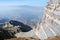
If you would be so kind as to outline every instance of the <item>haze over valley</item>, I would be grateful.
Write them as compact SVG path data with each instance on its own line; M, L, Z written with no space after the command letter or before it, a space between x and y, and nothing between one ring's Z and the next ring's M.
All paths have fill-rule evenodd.
M0 9L0 20L4 20L2 19L6 20L4 22L8 20L15 20L20 21L24 23L30 23L28 24L32 23L34 24L35 23L39 21L37 20L40 20L43 14L44 8L42 7L34 6L22 5L16 5L10 6L12 5L8 6L1 6Z

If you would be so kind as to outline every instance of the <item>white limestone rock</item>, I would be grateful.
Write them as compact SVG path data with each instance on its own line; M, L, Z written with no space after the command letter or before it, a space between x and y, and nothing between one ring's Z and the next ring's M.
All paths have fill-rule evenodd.
M51 37L60 35L60 0L50 0L49 4L48 2L45 8L45 11L43 16L42 21L37 27L39 28L37 28L38 30L36 31L36 35L37 34L39 38L43 40L49 38L47 37Z

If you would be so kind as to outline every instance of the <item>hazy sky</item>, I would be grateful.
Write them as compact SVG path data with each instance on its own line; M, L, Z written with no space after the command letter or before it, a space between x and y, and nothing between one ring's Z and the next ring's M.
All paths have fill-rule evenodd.
M44 6L48 0L0 0L0 6L3 5L26 5L37 6Z
M30 18L30 16L28 16L29 14L27 16L26 13L34 14L35 15L35 14L38 14L39 15L39 17L42 17L40 15L42 15L44 9L43 8L48 1L48 0L0 0L0 19L3 18L7 17L12 19L18 19L22 17L22 15L19 14L22 14L22 13L19 12L24 12L23 14L26 15L25 17L27 17L28 16ZM25 8L25 6L24 7L25 9L22 8L22 10L21 9L19 9L20 7L18 8L18 7L16 7L14 5L19 5L20 6L20 5L27 5L28 8ZM33 9L29 7L31 7L34 6L35 9L32 10L31 12L30 9ZM17 12L17 11L14 11L15 9L18 9L19 11ZM38 9L36 9L37 7L36 6L38 6ZM42 9L39 9L39 8L42 8ZM26 11L24 12L24 10ZM34 10L36 10L35 12ZM14 10L12 11L12 10ZM12 7L11 7L12 6ZM36 8L35 7L36 7ZM21 11L20 10L21 10ZM24 13L25 13L25 14ZM24 18L23 18L24 19ZM28 19L28 18L27 18Z

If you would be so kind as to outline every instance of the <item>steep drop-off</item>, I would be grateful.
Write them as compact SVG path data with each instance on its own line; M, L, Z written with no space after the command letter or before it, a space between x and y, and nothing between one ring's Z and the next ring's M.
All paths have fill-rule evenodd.
M36 33L40 39L47 39L47 38L56 36L60 35L60 0L50 0L50 2L48 2L45 8L44 14L42 19L41 23L37 25L37 29Z

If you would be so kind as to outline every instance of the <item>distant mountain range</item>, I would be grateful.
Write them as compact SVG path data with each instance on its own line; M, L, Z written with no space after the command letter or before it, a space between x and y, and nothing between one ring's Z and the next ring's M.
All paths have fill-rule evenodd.
M38 22L41 17L42 17L44 9L43 7L38 7L25 5L19 5L21 6L17 5L19 6L6 6L1 8L0 13L0 18L1 20L0 21L3 22L8 21L8 19L11 20L12 19L13 20L17 20L22 22L26 24L29 23L30 25L30 22L34 23ZM2 19L3 17L4 19ZM4 9L3 10L3 8L4 8ZM5 18L6 18L7 19L5 19Z
M4 23L9 21L8 17L6 20L6 18L2 18L1 20L0 18L0 24Z

